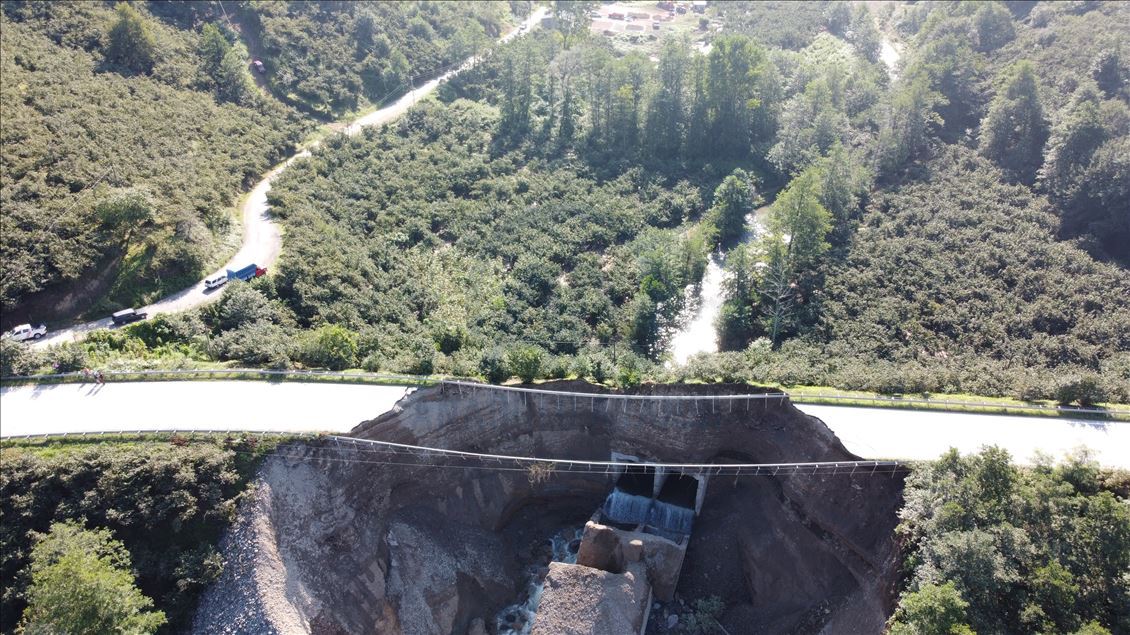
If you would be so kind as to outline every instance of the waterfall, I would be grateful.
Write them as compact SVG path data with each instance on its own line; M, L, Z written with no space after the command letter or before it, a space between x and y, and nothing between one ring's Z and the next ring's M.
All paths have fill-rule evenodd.
M629 494L617 487L612 492L606 500L602 509L603 514L614 522L635 525L643 524L647 522L649 510L654 502L650 497Z
M662 531L683 535L690 535L695 513L693 509L655 500L647 516L647 524Z

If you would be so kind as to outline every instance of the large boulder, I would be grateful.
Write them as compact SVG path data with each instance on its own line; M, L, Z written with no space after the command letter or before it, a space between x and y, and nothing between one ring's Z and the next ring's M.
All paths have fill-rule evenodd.
M619 634L628 635L641 632L647 620L650 590L643 567L638 563L631 563L623 574L617 574L585 566L554 562L550 566L531 635L568 635Z

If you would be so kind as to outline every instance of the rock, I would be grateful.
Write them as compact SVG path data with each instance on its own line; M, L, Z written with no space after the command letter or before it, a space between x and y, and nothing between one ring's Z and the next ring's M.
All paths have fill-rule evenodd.
M643 558L644 552L644 545L642 540L636 539L632 539L625 544L621 542L625 561L630 562L638 562Z
M642 551L642 561L646 568L648 579L652 587L655 598L663 602L668 602L674 600L674 593L678 583L686 551L685 547L659 536L637 532L618 531L621 542L626 547L622 551L632 552L631 542L640 542ZM625 554L625 560L629 559Z
M670 614L667 618L666 623L666 627L669 631L673 629L678 625L679 619L678 615L674 614Z
M624 569L624 557L619 536L613 528L588 521L585 528L578 553L577 564L583 566L615 573L621 573Z
M467 631L467 635L487 635L487 631L484 622L481 618L475 618L471 623Z
M644 570L638 563L631 564L625 573L617 574L584 566L556 562L551 564L531 634L536 635L638 634L644 625L649 589Z

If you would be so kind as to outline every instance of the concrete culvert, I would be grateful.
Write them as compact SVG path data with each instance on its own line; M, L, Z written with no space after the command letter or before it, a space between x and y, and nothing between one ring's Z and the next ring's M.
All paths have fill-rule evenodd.
M663 463L761 463L854 460L827 427L782 400L725 401L711 396L749 393L747 386L640 386L633 395L699 395L699 401L625 401L603 398L605 389L580 382L558 382L538 388L579 394L565 399L491 389L421 389L403 399L393 411L355 427L353 437L432 447L548 459L538 479L523 469L459 459L427 459L373 446L325 441L290 445L265 461L251 495L222 545L226 566L221 579L206 593L194 623L195 632L445 634L496 633L496 615L526 596L530 573L572 576L578 568L546 562L546 540L581 528L617 486L644 489L646 478L630 483L611 471L593 473L553 464L553 459L607 460L614 452ZM901 501L902 477L840 474L710 477L704 491L693 474L665 474L660 488L645 495L679 507L697 509L675 593L687 602L713 595L723 600L722 625L731 633L879 632L893 607L899 564L893 533ZM577 632L593 625L584 612L559 614L558 633ZM621 575L641 575L643 563L630 564Z

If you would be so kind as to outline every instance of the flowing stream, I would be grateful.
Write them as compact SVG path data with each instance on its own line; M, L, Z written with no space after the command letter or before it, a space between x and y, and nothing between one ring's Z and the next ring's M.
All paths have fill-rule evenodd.
M672 336L669 347L674 365L684 365L693 354L718 351L716 324L723 302L723 287L726 276L724 269L725 254L719 251L711 254L702 280L697 289L695 285L689 285L685 291L688 301L687 306L680 319L681 326ZM741 239L740 244L752 242L765 231L765 220L769 207L765 206L746 216L746 230Z
M543 591L548 562L539 562L529 566L527 571L528 581L523 601L503 608L495 618L495 632L499 635L529 635ZM579 544L585 528L562 529L547 542L547 555L550 562L564 562L570 564L576 564Z
M881 42L880 59L887 67L889 76L893 82L897 77L897 65L900 58L900 54L893 44L888 38L884 37Z

